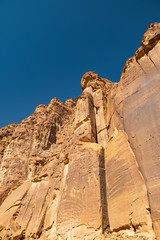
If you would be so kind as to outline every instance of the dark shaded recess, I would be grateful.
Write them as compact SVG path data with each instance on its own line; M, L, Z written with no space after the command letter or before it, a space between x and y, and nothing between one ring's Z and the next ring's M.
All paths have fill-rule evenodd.
M96 131L95 140L97 144L98 142L97 131L97 127L95 123L95 133Z
M102 232L103 234L105 230L109 230L110 226L109 225L108 208L107 200L107 196L106 179L105 162L104 154L104 150L103 148L100 154L99 168L100 182L100 189L101 199L102 215Z
M54 143L56 143L56 137L57 127L56 126L52 126L51 128L50 135L48 141L48 146L49 144L48 148L49 147Z
M1 205L7 197L10 191L11 191L11 187L7 188L4 192L1 193L3 194L0 194L0 207Z
M56 137L57 129L56 125L52 125L54 126L51 126L50 134L48 140L47 146L46 146L41 149L45 150L49 149L51 145L56 143Z
M158 34L154 37L149 40L149 44L147 45L142 45L137 51L135 55L136 56L136 60L138 60L146 54L146 55L148 54L151 49L152 51L152 49L157 43L160 39L160 33Z

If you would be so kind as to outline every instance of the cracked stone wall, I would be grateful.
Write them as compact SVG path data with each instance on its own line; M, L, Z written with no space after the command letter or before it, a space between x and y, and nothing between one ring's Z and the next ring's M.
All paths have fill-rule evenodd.
M47 240L55 239L62 240L101 239L105 236L109 238L112 234L119 233L119 240L125 232L125 239L129 239L131 235L137 239L141 236L152 239L156 236L160 237L160 147L160 24L156 23L150 25L142 40L141 46L134 55L126 63L119 83L113 83L106 79L102 78L94 72L88 72L82 77L81 84L84 93L75 100L71 98L64 103L54 97L48 105L41 105L37 107L35 113L18 124L12 124L7 127L0 129L0 238L4 240L33 239Z

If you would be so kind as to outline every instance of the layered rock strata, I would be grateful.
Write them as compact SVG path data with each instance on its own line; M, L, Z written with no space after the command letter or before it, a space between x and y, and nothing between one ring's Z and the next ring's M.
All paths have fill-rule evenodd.
M142 236L146 239L160 238L160 119L160 24L156 23L150 25L142 40L141 46L132 58L127 61L119 83L113 83L106 79L102 78L94 72L87 72L80 81L84 93L75 101L71 98L64 103L55 98L46 106L42 105L38 106L34 114L19 124L13 124L0 130L0 238L4 240L13 239L53 239L63 240L98 239L108 239L112 238L121 239L138 239Z

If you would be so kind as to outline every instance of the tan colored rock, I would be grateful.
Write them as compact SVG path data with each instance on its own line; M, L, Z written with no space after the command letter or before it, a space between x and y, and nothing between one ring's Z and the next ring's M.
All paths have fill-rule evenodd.
M154 24L150 24L146 32L143 37L141 44L142 46L146 46L160 39L160 23L152 23Z
M159 211L160 207L159 202L159 184L160 178L159 174L160 170L159 168L160 150L160 125L158 119L160 119L160 107L159 103L160 95L160 77L159 66L160 62L159 33L159 24L151 26L145 35L150 40L143 40L142 48L145 50L146 46L148 46L148 52L137 57L137 53L130 61L128 66L128 61L125 67L115 95L116 108L119 109L119 104L123 105L123 119L125 131L128 135L129 141L137 160L138 165L146 184L149 200L150 209L153 222L153 226L157 236L160 237L160 220Z
M147 193L147 189L143 178L138 168L135 156L129 144L127 136L124 131L115 129L114 133L107 143L106 148L106 153L105 157L106 163L106 173L107 189L108 211L110 224L110 228L112 231L124 229L129 229L145 231L150 232L153 236L152 222L149 210L149 205Z
M91 142L95 142L96 140L96 128L94 108L93 103L93 99L91 95L87 93L83 93L79 98L77 102L75 117L75 131L74 133L76 138L82 141L87 142L85 141Z
M107 113L106 115L107 109L107 96L110 90L115 84L111 82L107 79L102 78L97 74L93 73L95 72L90 72L83 75L81 82L82 89L85 84L84 94L85 93L86 94L87 93L91 95L93 100L94 111L96 126L96 135L97 133L96 141L104 147L106 142L108 138L107 125Z
M72 147L71 152L69 158L69 164L66 179L57 217L57 230L58 234L63 239L67 239L71 238L75 235L75 239L85 239L85 237L92 239L94 232L98 231L102 226L102 202L100 188L101 182L100 169L99 169L101 161L104 161L103 151L102 147L97 144L91 143L80 143Z
M1 171L0 178L0 206L4 200L11 190L13 186L12 187L7 184L6 182L6 184L2 186L1 183L2 182L3 182L4 177L2 173L6 170L4 169L9 166L8 162L4 164L4 167L5 168L1 167L3 164L2 162L3 160L4 151L7 146L9 143L12 137L12 135L14 131L17 126L17 124L11 124L8 126L0 129L0 166Z
M75 101L69 98L64 104L55 97L48 105L39 105L33 114L19 124L13 124L0 129L0 238L4 240L15 239L64 240L119 239L155 239L154 232L160 238L160 154L160 58L160 23L150 25L142 40L141 46L134 55L126 63L119 83L113 83L93 72L88 72L82 77L81 84L84 93Z
M36 110L34 114L27 119L23 121L18 125L15 125L15 128L9 126L9 127L1 130L4 136L6 131L10 139L3 143L4 148L0 168L1 168L0 185L1 192L0 200L4 201L0 211L0 225L4 228L8 227L10 230L4 230L0 232L0 236L5 236L4 233L6 231L8 236L12 236L16 238L21 235L19 231L22 231L24 236L39 236L41 232L41 228L44 222L45 216L47 209L52 204L53 196L56 192L61 180L61 172L63 171L65 158L61 158L61 144L56 145L58 133L60 127L63 129L63 122L69 124L73 122L72 117L69 121L68 118L74 111L75 103L73 99L64 104L57 99L53 99L48 106L40 105ZM23 182L28 179L33 184L25 194L24 199L16 200L16 204L14 207L14 192L10 194L8 198L6 197L10 191L15 189L16 198L18 197L17 192L19 189L25 190ZM65 136L64 133L60 137L67 149L69 142L68 140L70 136ZM8 210L2 215L2 208L8 203ZM65 157L68 151L64 151L64 155ZM56 146L56 151L52 152L55 147ZM10 129L12 130L11 134L9 133ZM68 130L71 132L72 127ZM43 208L41 209L42 204Z
M107 79L102 78L97 74L94 72L86 72L88 73L84 74L81 80L81 86L83 90L86 88L90 87L90 86L94 89L96 90L97 89L101 88L103 86L108 85L107 88L108 89L110 89L111 85L112 86L111 82Z
M24 120L18 125L10 125L4 129L1 129L2 134L0 135L3 137L1 147L4 139L5 144L3 144L3 156L1 159L0 172L1 170L0 183L0 199L4 199L10 191L11 189L15 189L21 184L28 178L35 177L41 167L47 164L48 158L52 158L53 153L52 153L56 143L56 135L60 128L62 124L62 118L64 119L67 115L71 115L74 108L69 106L64 104L60 101L58 99L54 98L47 106L41 105L37 107L35 113L28 118ZM9 136L9 142L7 139L5 142L5 136Z

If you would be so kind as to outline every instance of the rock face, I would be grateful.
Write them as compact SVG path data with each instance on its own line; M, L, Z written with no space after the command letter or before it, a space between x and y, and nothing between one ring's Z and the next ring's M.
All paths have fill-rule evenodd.
M134 55L126 63L119 83L113 83L106 79L102 78L94 72L87 72L80 81L84 93L75 101L71 98L64 103L55 98L46 106L42 105L37 107L35 113L18 124L12 124L7 127L0 129L0 239L6 240L31 239L86 240L97 239L140 239L142 235L145 239L160 239L160 102L160 23L150 25L142 40L141 46Z

